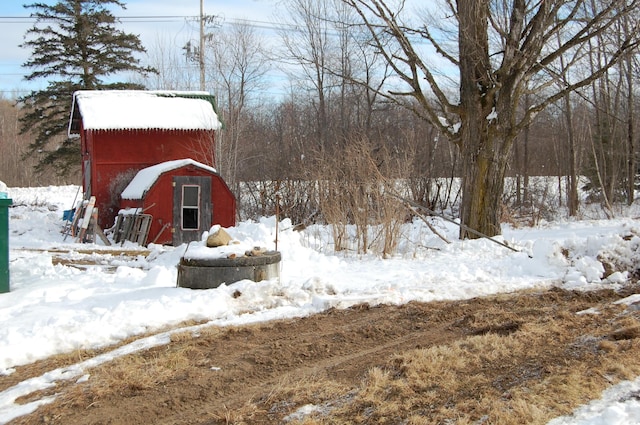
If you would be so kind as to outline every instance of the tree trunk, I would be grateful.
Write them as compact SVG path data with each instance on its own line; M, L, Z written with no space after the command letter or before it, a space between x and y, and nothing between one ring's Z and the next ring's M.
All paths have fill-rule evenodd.
M528 207L530 203L529 194L529 156L530 134L530 125L527 125L524 130L523 139L523 156L521 169L519 171L523 177L522 200L522 204ZM530 99L530 95L528 93L524 95L524 109L528 110L531 105Z
M527 126L524 131L524 142L523 165L523 193L522 198L525 206L530 206L529 185L530 176L529 171L529 157L530 135L530 128L531 127Z
M634 87L633 64L633 58L629 54L625 59L624 64L626 67L625 71L627 82L627 91L626 95L627 99L627 180L627 205L631 206L634 202L635 198L635 187L636 165L635 131L634 114Z
M460 67L460 101L461 113L460 144L463 161L461 223L460 238L477 238L478 236L467 231L464 226L492 237L501 233L500 224L501 200L504 184L505 171L509 153L507 140L497 134L496 127L497 116L495 83L491 80L488 35L487 28L489 12L489 0L458 0Z
M465 226L488 236L493 236L501 234L500 221L502 196L504 187L504 180L507 161L507 157L495 153L503 151L500 149L494 150L492 155L492 148L486 147L495 144L498 140L486 133L463 135L463 142L467 140L468 146L463 152L463 163L461 220L464 225L460 231L460 238L478 238L478 236L465 230ZM471 146L479 149L474 150Z
M577 158L576 144L573 119L573 112L569 93L567 93L564 98L565 108L564 113L567 130L569 161L568 178L569 184L567 190L567 204L570 216L574 217L577 215L579 206L578 191L578 185Z
M518 208L521 208L523 204L522 197L522 174L521 170L522 170L520 158L519 147L519 143L516 142L514 145L514 167L516 171L515 175L516 181L516 189L515 191L516 195L516 199L515 203Z

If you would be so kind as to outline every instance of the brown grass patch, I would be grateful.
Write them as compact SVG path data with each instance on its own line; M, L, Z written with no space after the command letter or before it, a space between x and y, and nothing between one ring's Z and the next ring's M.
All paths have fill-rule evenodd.
M607 386L640 375L639 337L640 314L612 303L623 296L612 291L581 293L555 289L543 292L529 292L453 302L413 303L403 306L361 306L345 310L334 310L307 318L228 328L204 327L196 331L173 333L170 345L125 357L91 370L88 382L57 387L58 400L15 423L42 423L45 418L67 424L98 423L108 417L110 423L199 424L242 424L287 422L306 425L367 423L386 424L542 424L598 397Z
M512 321L511 311L502 311L499 305L464 318L473 335L453 343L399 353L384 366L370 370L351 403L333 411L318 423L356 423L465 424L488 423L511 424L542 424L557 416L570 413L575 407L597 397L608 385L640 375L640 362L637 358L639 327L638 318L627 315L615 317L611 326L601 326L611 315L576 315L564 311L554 316L548 312L527 323ZM608 308L610 314L616 314L619 308Z
M0 376L0 392L23 381L43 374L52 370L72 365L119 348L139 339L159 334L170 330L174 328L183 328L200 325L207 321L189 320L173 326L165 326L159 329L153 330L143 334L132 336L116 344L98 349L77 349L71 352L52 356L44 360L21 366L15 367L15 372L6 376ZM203 332L215 333L217 328L211 327ZM183 333L189 334L189 340L193 339L191 332L187 331ZM178 336L172 335L171 338L180 338L179 333Z

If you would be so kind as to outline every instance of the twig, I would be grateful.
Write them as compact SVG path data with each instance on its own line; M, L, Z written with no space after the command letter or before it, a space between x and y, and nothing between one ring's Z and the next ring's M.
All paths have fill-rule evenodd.
M434 226L421 214L413 207L409 204L410 203L405 202L405 205L409 210L423 221L433 233L446 243L449 244L452 243L448 240L436 230Z
M398 199L416 208L424 210L443 219L460 227L466 231L487 239L492 242L502 246L516 252L520 253L521 251L510 246L505 243L498 241L487 235L469 227L461 223L459 223L454 220L436 212L425 206L412 201L393 193L389 193L389 195ZM534 258L529 254L527 254L529 258Z

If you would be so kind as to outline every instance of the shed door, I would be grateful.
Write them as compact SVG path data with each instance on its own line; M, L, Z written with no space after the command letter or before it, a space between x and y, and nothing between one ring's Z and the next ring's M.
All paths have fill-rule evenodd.
M174 230L173 239L174 246L200 239L203 232L210 229L212 222L211 185L211 177L197 177L193 176L187 177L181 177L177 176L173 178L174 185L173 202L173 226Z

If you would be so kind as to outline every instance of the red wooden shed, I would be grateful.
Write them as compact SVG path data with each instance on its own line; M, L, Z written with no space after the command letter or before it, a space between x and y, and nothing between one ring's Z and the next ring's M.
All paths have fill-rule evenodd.
M236 209L235 198L217 171L211 167L190 159L184 159L165 162L140 170L122 192L121 209L132 209L152 216L148 241L156 243L177 245L199 239L204 231L209 230L213 224L219 224L225 227L235 226L235 213Z
M120 207L120 196L123 190L140 170L165 162L190 158L199 163L215 166L214 132L222 127L215 110L215 97L206 92L115 90L100 91L79 91L74 93L68 133L70 137L79 137L81 143L84 197L95 196L99 211L98 224L104 229L112 227ZM227 212L233 207L235 215L235 199L231 205L224 207ZM172 197L166 197L164 202L168 202ZM221 177L216 173L215 182Z

